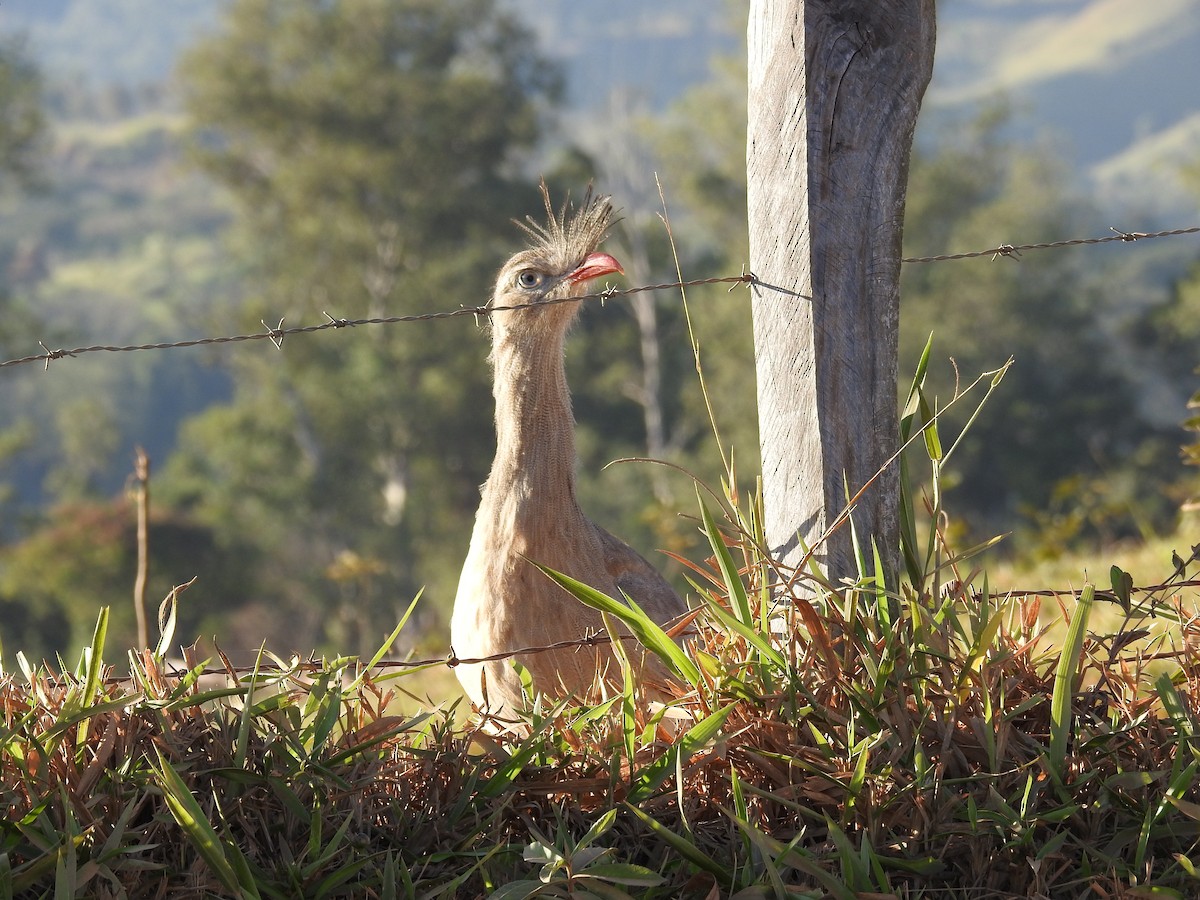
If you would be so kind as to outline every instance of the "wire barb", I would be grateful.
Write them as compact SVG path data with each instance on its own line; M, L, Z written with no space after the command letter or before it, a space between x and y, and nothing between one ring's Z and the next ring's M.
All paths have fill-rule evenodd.
M758 278L752 271L748 271L745 264L743 262L740 275L728 289L726 293L732 293L740 283L752 287L758 283Z
M45 352L44 354L38 357L34 357L29 359L45 359L45 370L48 370L50 361L55 360L62 359L68 356L75 357L75 352L62 349L50 350L44 342L40 340L38 342Z
M283 340L287 333L283 329L284 318L281 318L278 325L274 328L266 324L265 320L259 320L268 331L267 336L278 350L282 350L282 346ZM338 327L335 322L334 327Z

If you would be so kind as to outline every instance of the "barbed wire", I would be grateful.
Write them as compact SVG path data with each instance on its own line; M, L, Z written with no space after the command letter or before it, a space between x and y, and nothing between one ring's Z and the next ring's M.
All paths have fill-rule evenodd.
M1154 232L1125 232L1109 227L1115 234L1094 238L1076 239L1018 245L1002 244L989 249L937 256L902 258L902 263L925 263L967 259L988 256L994 259L1004 257L1016 259L1023 252L1028 251L1117 242L1131 243L1141 240L1200 233L1200 226Z
M328 321L314 325L283 327L283 318L275 328L263 321L265 332L129 345L95 345L52 350L41 341L42 353L0 362L0 369L42 361L49 367L49 362L95 352L127 352L172 349L254 341L269 340L280 350L286 336L362 326L422 322L471 316L477 319L497 313L559 304L611 299L651 291L686 288L721 283L750 283L755 280L751 273L736 275L648 285L624 289L613 288L579 296L546 299L536 303L505 306L479 306L427 313L355 319L337 318L325 312Z
M738 275L654 284L622 289L611 288L575 297L554 298L536 303L507 306L478 306L426 313L355 319L337 318L325 311L327 321L312 325L283 327L284 318L274 327L262 321L265 331L241 334L181 340L124 345L97 345L52 349L41 340L42 353L0 361L0 369L43 361L47 370L50 362L97 352L117 353L173 349L268 340L280 350L286 336L362 326L423 322L471 316L477 319L499 312L514 311L538 306L604 300L661 290L676 290L713 284L760 283L753 273L744 272ZM1113 234L1107 236L1015 245L1005 244L983 250L933 256L901 258L901 263L914 264L950 261L985 257L1018 259L1023 252L1117 242L1130 243L1143 240L1200 233L1200 226L1152 232L1125 232L1112 227Z
M612 634L599 630L586 632L581 638L509 650L482 657L458 657L451 648L446 655L415 659L383 659L363 669L387 674L386 670L412 670L441 666L452 670L460 666L483 664L567 649L594 648L610 644L615 640ZM174 666L165 675L181 678L194 671L196 677L249 675L273 677L292 676L300 673L325 671L327 662L311 658L285 665L273 663L249 665L233 665L218 651L225 664L219 667L206 667L201 670L182 670ZM1200 577L1131 588L1130 593L1152 594L1200 588ZM1029 590L1013 589L995 593L991 596L1034 597L1062 597L1078 595L1080 591L1076 589L1046 590ZM691 636L699 634L691 625L703 607L678 616L676 628L667 627L668 634ZM1120 602L1116 594L1110 591L1096 590L1096 600ZM129 677L112 677L104 680L110 684L129 683ZM616 637L623 642L636 641L635 635L623 634ZM1151 657L1143 655L1143 659L1164 658L1172 654L1162 654Z

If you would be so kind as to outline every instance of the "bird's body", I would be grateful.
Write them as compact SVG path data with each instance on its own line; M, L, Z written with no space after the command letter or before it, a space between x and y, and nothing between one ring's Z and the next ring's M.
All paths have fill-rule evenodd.
M457 593L451 626L451 643L458 658L476 658L581 638L604 629L601 617L535 568L533 561L563 573L618 599L627 594L660 623L686 612L686 605L648 561L584 515L575 496L574 422L564 366L564 340L579 304L543 302L581 294L591 279L622 270L614 258L594 251L608 226L611 208L606 198L592 200L590 193L570 220L566 210L556 219L547 197L548 226L527 228L534 242L500 269L492 307L534 307L492 314L497 451L482 497ZM620 675L610 650L603 647L580 647L520 655L517 660L531 673L536 690L558 696L572 693L583 699L596 683L620 684ZM480 709L508 715L523 706L521 684L508 658L480 665L461 665L456 669L469 697Z

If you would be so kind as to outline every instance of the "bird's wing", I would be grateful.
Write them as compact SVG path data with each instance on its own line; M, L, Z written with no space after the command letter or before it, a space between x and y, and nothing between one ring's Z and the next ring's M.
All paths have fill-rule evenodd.
M599 526L595 526L600 537L606 570L618 588L630 597L657 622L661 623L687 612L687 606L671 586L647 560L619 539Z

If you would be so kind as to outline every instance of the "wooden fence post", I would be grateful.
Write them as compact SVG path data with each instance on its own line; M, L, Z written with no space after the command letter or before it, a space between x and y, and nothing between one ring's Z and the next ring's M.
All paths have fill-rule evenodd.
M897 342L901 237L909 155L920 102L931 75L935 40L934 0L751 0L748 33L748 123L747 158L750 265L759 282L752 287L760 431L768 541L781 560L793 566L802 560L802 543L812 546L845 507L847 500L882 468L898 447ZM852 517L869 562L872 538L877 542L890 585L898 569L898 469L893 464L858 501ZM817 554L834 582L857 573L849 525L837 529Z

